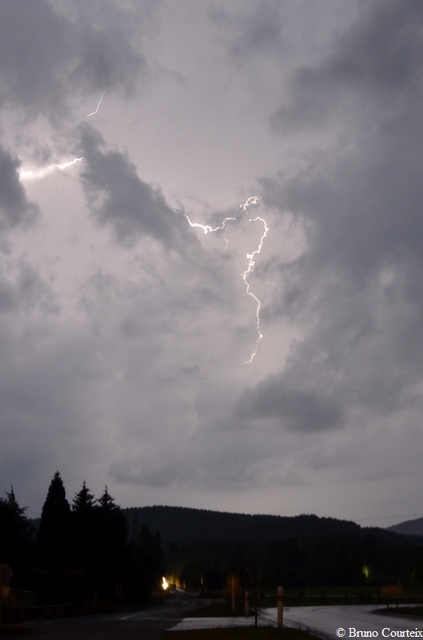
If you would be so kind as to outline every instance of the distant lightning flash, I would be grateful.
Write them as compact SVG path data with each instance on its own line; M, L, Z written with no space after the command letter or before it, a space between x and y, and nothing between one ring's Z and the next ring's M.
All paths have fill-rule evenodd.
M265 239L269 230L267 223L262 217L249 218L249 222L255 222L259 221L263 223L264 231L260 239L257 249L251 253L246 254L248 262L247 269L243 272L242 277L246 287L246 293L253 298L256 303L256 328L258 337L256 341L254 350L249 359L243 364L250 364L256 356L259 342L263 337L260 327L261 320L260 316L261 302L257 296L250 290L250 286L248 278L254 270L256 256L260 253ZM188 215L185 214L188 221L191 227L201 228L205 234L212 233L225 228L227 222L236 220L237 217L226 217L221 224L214 228L210 226L192 222ZM240 207L245 211L251 206L259 203L261 196L250 196Z
M92 112L85 116L84 120L88 119L88 118L97 114L101 105L103 97L105 94L107 90L104 90L101 95L95 111Z
M76 158L71 161L61 164L53 164L38 170L24 170L18 169L19 176L20 180L38 180L43 178L57 170L64 170L73 165L82 161L85 158L81 157L80 158Z

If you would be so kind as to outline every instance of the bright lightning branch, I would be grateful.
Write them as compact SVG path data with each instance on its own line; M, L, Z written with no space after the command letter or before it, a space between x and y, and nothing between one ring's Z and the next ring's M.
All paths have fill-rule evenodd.
M256 256L260 254L263 246L264 241L267 235L269 228L264 218L258 216L253 218L249 218L249 222L262 222L264 230L256 250L251 253L247 253L246 256L248 261L247 265L247 269L243 272L242 277L245 284L247 295L253 298L256 304L256 323L257 337L254 350L249 359L242 364L250 364L256 356L259 342L263 337L260 326L261 321L260 317L261 301L250 289L248 278L254 270ZM205 234L212 233L219 230L223 230L228 222L236 220L236 217L226 217L220 225L216 227L212 227L209 225L204 225L192 222L188 215L185 215L191 227L196 228L201 228ZM251 206L259 203L261 196L250 196L240 207L245 211Z

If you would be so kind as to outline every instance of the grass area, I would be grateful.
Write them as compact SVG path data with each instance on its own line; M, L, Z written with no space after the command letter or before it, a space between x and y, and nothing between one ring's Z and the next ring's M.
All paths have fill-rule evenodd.
M162 640L270 640L274 639L283 640L318 640L313 636L305 632L296 629L286 628L280 630L273 627L244 627L242 628L216 629L207 629L183 631L173 631L167 632L162 636Z

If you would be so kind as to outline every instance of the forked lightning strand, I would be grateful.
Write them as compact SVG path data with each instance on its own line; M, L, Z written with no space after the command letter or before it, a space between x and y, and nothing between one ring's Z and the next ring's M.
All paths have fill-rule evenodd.
M269 230L266 222L262 217L258 216L257 217L248 219L251 222L261 221L264 226L264 231L262 235L257 249L251 253L247 253L248 264L248 268L243 274L243 279L246 286L246 293L254 299L257 305L256 310L256 327L258 335L256 342L255 348L249 360L245 361L244 365L251 363L257 354L258 345L263 336L260 327L260 316L261 302L254 293L250 292L250 285L247 279L254 269L255 261L255 256L261 252L264 240Z
M18 169L19 176L20 180L38 180L43 178L57 170L64 170L73 165L82 161L85 158L80 157L66 163L60 164L53 164L38 170L28 170Z
M187 214L185 214L188 221L191 227L197 227L203 229L204 233L205 234L217 231L223 229L228 221L232 221L236 219L235 217L229 217L225 218L223 222L220 226L213 228L209 225L203 225L199 223L194 223L192 222Z
M106 92L106 91L107 90L103 91L101 95L95 111L92 112L85 116L84 120L88 119L88 118L97 114L101 105L103 97Z
M242 275L246 288L246 293L253 298L256 303L256 327L258 336L256 341L255 348L249 359L243 363L248 364L252 362L256 355L258 348L258 344L263 337L260 327L260 315L261 303L257 296L250 290L250 285L248 281L248 277L254 270L256 256L260 253L266 236L269 230L267 223L261 216L249 219L250 223L259 221L263 223L264 227L264 231L261 237L257 249L251 253L247 253L248 264L247 268ZM211 233L220 230L224 229L227 222L236 220L236 217L228 217L224 219L220 226L214 227L207 225L203 225L199 223L193 223L190 219L188 215L185 215L191 227L197 227L202 229L205 234ZM261 196L250 196L240 207L245 211L251 206L259 203Z
M240 209L241 208L245 211L249 206L257 204L262 199L261 196L250 196L246 201L245 203L240 205Z
M64 170L73 165L82 161L85 158L81 157L80 158L76 158L68 162L60 164L53 164L48 166L41 169L35 170L18 169L19 177L21 181L30 180L39 180L49 175L57 170ZM103 97L106 93L106 89L101 95L96 108L93 112L89 113L84 119L86 119L97 114L101 105Z

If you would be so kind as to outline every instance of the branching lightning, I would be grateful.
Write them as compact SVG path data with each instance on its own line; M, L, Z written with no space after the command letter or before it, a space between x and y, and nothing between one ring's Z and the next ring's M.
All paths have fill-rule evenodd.
M18 169L19 179L22 181L33 181L42 179L49 175L57 170L64 170L82 161L85 158L82 157L76 158L68 162L52 164L46 167L39 169ZM101 105L104 96L107 90L104 90L101 95L95 110L83 118L86 119L97 114Z
M247 295L252 297L256 304L256 323L257 337L254 350L249 359L242 364L250 364L256 356L259 342L263 337L260 326L261 320L260 316L261 302L259 298L250 290L250 285L248 278L254 270L256 256L261 253L264 241L268 233L269 228L264 218L258 216L254 218L249 218L249 222L255 222L259 221L264 225L264 230L257 247L252 253L247 253L246 256L248 261L247 265L247 269L243 272L242 277L245 284ZM227 222L236 220L238 216L232 217L226 217L220 225L215 227L192 222L188 215L185 214L189 224L194 228L201 228L205 234L212 233L225 228ZM245 203L241 204L240 207L245 212L250 206L258 204L262 196L250 196Z
M254 350L248 360L242 364L250 364L254 359L257 353L259 343L263 337L260 326L261 322L260 314L261 306L261 301L250 289L250 284L248 279L254 270L256 258L261 252L264 241L269 231L269 228L264 218L257 216L253 218L249 218L249 222L255 222L260 221L263 225L264 229L257 247L252 253L247 253L247 267L242 276L245 286L246 294L254 299L256 306L256 325L257 337ZM79 157L64 163L55 163L40 169L18 169L19 179L22 181L27 181L40 180L58 170L62 171L74 165L83 161L84 157ZM192 228L199 228L203 230L204 234L213 233L225 229L227 223L237 220L238 215L224 218L220 225L214 227L191 221L189 216L185 214L187 221ZM257 205L261 199L261 196L251 196L239 207L245 212L250 206ZM97 114L100 108L104 96L107 90L104 90L101 95L95 110L85 116L84 121ZM225 237L226 246L228 246L228 239Z
M256 303L256 326L258 337L256 341L255 348L249 359L243 364L250 364L256 356L259 342L263 337L260 327L260 316L261 302L257 296L252 292L250 290L250 285L247 279L249 275L253 272L255 264L255 259L256 255L260 254L264 240L267 235L269 228L265 220L262 217L258 216L257 217L248 219L251 222L261 221L264 226L264 230L257 248L253 253L247 253L248 265L247 269L243 274L243 279L246 286L246 293L254 299Z
M197 227L203 229L204 233L205 234L214 232L220 230L224 229L225 226L228 221L232 221L236 219L236 217L229 217L225 218L221 225L217 227L213 228L209 225L203 225L199 223L194 223L192 222L187 214L185 214L188 221L191 227Z
M80 158L76 158L71 161L61 164L53 164L48 166L41 169L33 170L30 169L26 170L22 169L18 169L19 177L22 181L28 180L28 181L41 179L49 175L57 170L64 170L73 165L82 161L85 158L81 157Z
M246 201L245 203L240 205L240 209L241 207L245 212L249 206L257 204L262 199L261 196L250 196Z
M101 105L103 97L105 94L107 90L104 90L101 95L95 111L92 112L85 116L84 120L88 119L88 118L97 114Z

